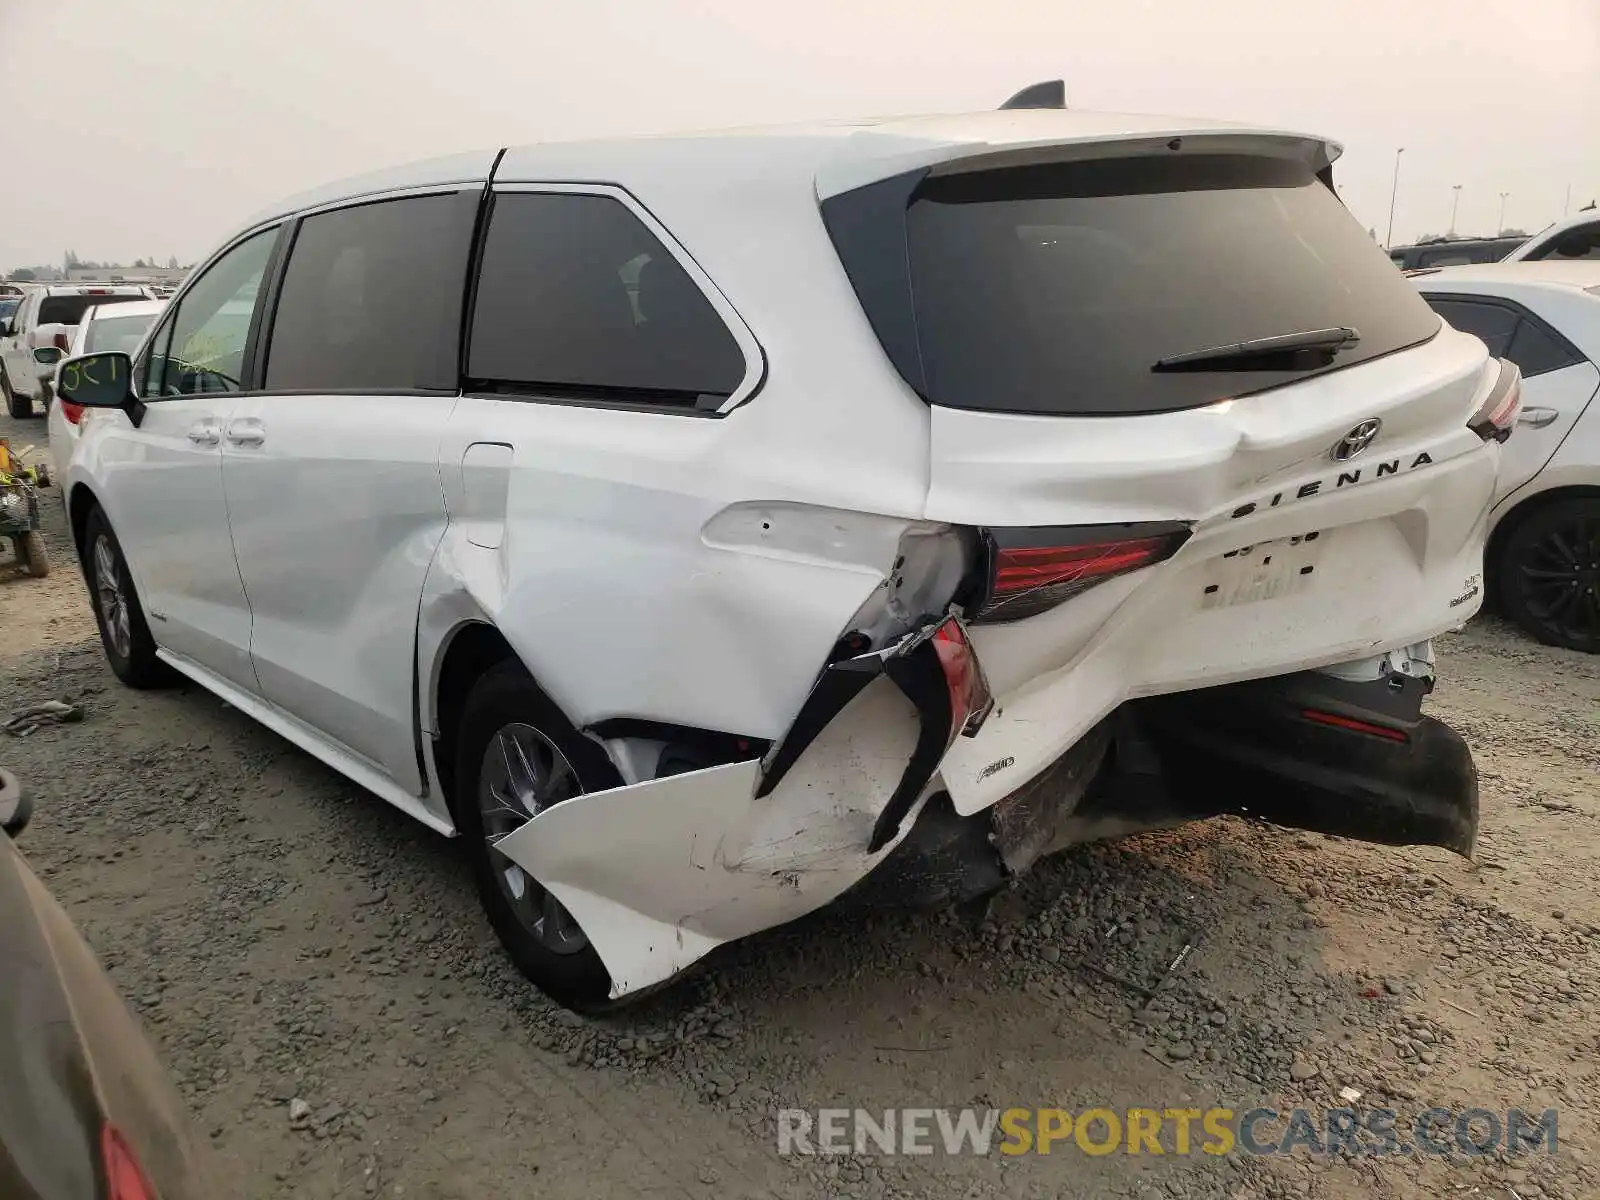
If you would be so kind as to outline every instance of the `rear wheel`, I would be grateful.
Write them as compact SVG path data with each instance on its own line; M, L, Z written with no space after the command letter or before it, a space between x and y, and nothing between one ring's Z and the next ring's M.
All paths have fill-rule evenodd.
M87 516L83 535L84 572L106 656L114 673L125 683L136 688L153 688L171 680L170 670L156 657L156 648L133 585L121 548L102 510L96 507Z
M1545 644L1600 654L1600 498L1576 498L1552 503L1524 519L1507 538L1498 563L1499 587L1506 613L1529 633Z
M482 905L505 950L522 973L555 1001L582 1012L608 1008L611 977L580 926L560 902L519 866L495 849L495 843L542 811L587 792L614 786L621 780L601 750L576 731L518 664L510 661L492 668L475 686L464 707L456 747L456 808Z

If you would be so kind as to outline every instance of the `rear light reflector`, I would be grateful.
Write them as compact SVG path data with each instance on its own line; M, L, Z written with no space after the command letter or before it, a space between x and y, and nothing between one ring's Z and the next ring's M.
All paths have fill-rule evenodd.
M107 1121L101 1129L101 1146L102 1164L105 1172L107 1200L159 1200L157 1193L148 1180L136 1157L119 1130Z
M1468 423L1470 428L1485 440L1505 441L1511 434L1522 406L1521 370L1511 361L1499 359L1500 374L1486 398Z
M1304 719L1327 726L1377 737L1394 742L1405 743L1409 741L1409 736L1401 730L1321 710L1305 709L1300 713Z
M1189 537L1189 527L1168 522L1118 526L998 529L986 531L991 544L989 585L972 618L973 622L994 623L1018 620L1046 611L1102 582L1168 560Z

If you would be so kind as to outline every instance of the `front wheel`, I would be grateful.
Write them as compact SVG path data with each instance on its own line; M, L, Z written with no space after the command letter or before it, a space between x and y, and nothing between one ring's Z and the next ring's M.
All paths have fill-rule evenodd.
M490 669L474 688L464 708L455 748L457 813L482 905L507 954L525 976L560 1005L589 1013L607 1008L612 979L586 935L565 907L530 875L495 848L495 843L545 809L621 781L601 749L578 733L519 665L511 661Z
M140 604L122 550L102 510L95 507L86 518L83 540L84 571L105 653L113 672L126 684L140 689L158 686L171 680L171 673L156 655L156 648Z
M27 394L15 392L4 370L0 368L0 394L5 400L8 413L12 418L22 419L32 416L32 399Z
M1507 615L1542 643L1590 653L1600 653L1600 498L1575 498L1552 503L1523 520L1507 538L1498 564L1500 592Z

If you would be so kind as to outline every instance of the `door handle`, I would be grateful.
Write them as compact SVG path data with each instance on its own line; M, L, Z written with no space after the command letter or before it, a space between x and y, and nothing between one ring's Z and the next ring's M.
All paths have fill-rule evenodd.
M204 420L196 423L189 428L186 435L191 442L203 446L214 446L219 443L220 437L215 421Z
M255 418L242 418L229 422L225 435L229 443L236 446L258 446L264 443L265 432L259 420Z
M1559 417L1559 411L1555 409L1546 407L1524 408L1518 416L1518 423L1527 425L1537 428L1542 428L1551 424Z

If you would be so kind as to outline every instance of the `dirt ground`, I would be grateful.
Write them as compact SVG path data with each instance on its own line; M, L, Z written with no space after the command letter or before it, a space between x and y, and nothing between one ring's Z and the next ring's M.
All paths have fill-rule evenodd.
M0 715L43 698L81 702L86 720L0 741L0 755L40 801L22 848L76 920L156 1039L237 1197L855 1197L1466 1197L1578 1200L1600 1194L1600 887L1600 660L1546 649L1490 618L1439 642L1442 681L1430 705L1472 742L1483 779L1482 833L1475 863L1438 851L1372 847L1223 819L1059 856L980 914L850 917L828 913L725 950L686 984L637 1012L589 1023L554 1009L509 969L480 914L457 850L198 688L137 694L106 669L56 493L45 494L54 574L39 581L0 561ZM832 1107L1329 1108L1349 1089L1408 1120L1426 1108L1558 1110L1558 1153L1433 1157L1089 1155L1068 1141L1048 1155L778 1156L775 1124L780 1107ZM1123 981L1157 979L1187 943L1193 947L1149 1006ZM16 446L45 439L44 422L0 420Z

